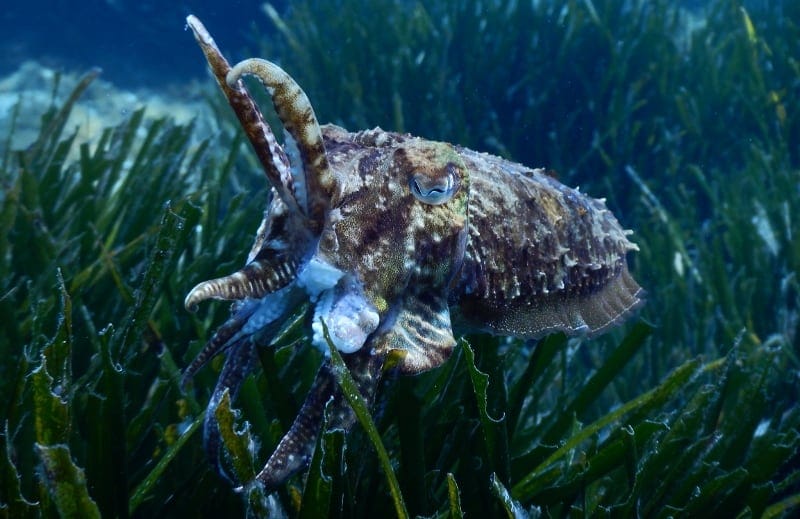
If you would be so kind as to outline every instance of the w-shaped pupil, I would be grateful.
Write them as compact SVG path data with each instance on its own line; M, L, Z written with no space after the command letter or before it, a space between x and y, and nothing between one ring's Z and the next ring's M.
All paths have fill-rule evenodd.
M410 188L414 196L419 200L425 203L433 205L437 205L445 203L451 199L455 190L453 180L451 175L447 175L445 183L437 183L431 186L426 187L424 181L420 182L419 176L412 177L410 181Z

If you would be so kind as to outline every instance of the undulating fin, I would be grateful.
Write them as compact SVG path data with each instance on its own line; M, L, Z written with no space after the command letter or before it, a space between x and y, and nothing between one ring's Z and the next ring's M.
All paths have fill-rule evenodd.
M397 366L403 373L416 374L439 366L448 359L456 343L452 331L449 307L445 296L440 294L424 293L411 295L406 297L392 327L385 336L379 339L376 348L379 354L400 353L400 360Z
M254 101L241 82L227 83L226 77L231 68L226 59L222 56L213 39L200 21L194 15L187 16L187 22L207 60L212 72L240 123L262 165L269 182L275 189L278 195L291 211L299 210L291 189L291 176L288 159Z
M321 130L310 102L301 88L283 69L268 61L257 58L251 58L238 63L228 72L227 82L230 87L239 83L241 77L246 74L252 75L259 79L271 94L274 107L286 130L294 139L302 160L302 168L297 169L305 174L305 186L308 199L306 204L300 200L299 205L307 207L307 214L320 232L335 189L335 178L330 169L322 137Z
M480 318L485 325L485 330L500 334L531 338L540 337L553 332L562 331L570 335L581 335L592 336L602 333L612 326L621 322L643 303L644 292L629 274L627 267L623 266L620 272L604 286L588 294L572 296L567 293L559 293L535 303L496 309L491 312L482 311ZM462 312L469 316L470 308L462 305Z
M644 290L635 282L626 265L614 280L598 292L577 302L575 312L581 315L589 328L588 335L592 336L603 333L611 327L624 321L632 312L643 304L645 295Z

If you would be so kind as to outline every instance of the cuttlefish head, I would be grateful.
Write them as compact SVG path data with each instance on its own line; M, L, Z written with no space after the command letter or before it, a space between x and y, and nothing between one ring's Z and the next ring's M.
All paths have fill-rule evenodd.
M253 58L230 67L199 20L191 16L187 20L216 77L262 165L270 187L271 198L244 267L231 275L198 283L187 295L184 305L193 312L201 302L210 299L234 301L231 317L220 327L183 374L185 383L212 357L224 351L226 359L206 412L204 439L209 458L217 471L235 481L220 462L221 440L216 411L226 392L235 397L245 377L257 366L256 348L269 346L286 321L303 308L308 308L311 341L327 353L330 344L343 354L366 398L372 396L386 358L395 351L401 371L415 373L438 365L447 358L455 343L450 326L449 292L463 259L467 237L469 174L455 147L375 130L352 135L337 127L320 127L307 96L285 71L271 62ZM299 416L256 479L271 489L306 463L313 445L322 408L333 395L332 423L346 427L353 420L336 389L327 361L323 366ZM242 76L252 75L266 87L286 134L281 147L242 82Z
M270 160L275 172L267 174L273 195L244 268L233 274L196 285L185 298L186 308L195 309L198 303L209 298L237 301L238 309L223 330L227 336L235 331L237 338L244 333L268 341L278 323L306 301L313 305L313 343L327 351L322 323L326 323L332 343L342 354L359 351L372 335L385 338L379 347L381 354L393 349L412 350L396 336L411 333L408 342L427 337L453 347L447 302L450 284L462 263L467 236L468 172L456 150L449 144L386 133L379 130L358 134L348 142L348 150L330 161L318 122L305 94L283 70L269 61L251 59L234 66L225 77L230 89L242 88L240 78L247 73L259 78L270 92L277 112L286 127L285 147L263 143L279 158ZM411 312L434 324L435 337L421 329L409 330L403 316ZM264 132L261 117L250 117L259 125L245 128L248 134ZM335 147L343 131L334 127L328 140ZM224 345L212 340L215 354ZM420 371L420 365L406 368L410 371ZM202 353L199 362L210 356ZM408 359L419 364L422 359Z
M469 177L463 162L451 145L411 138L373 139L381 133L375 131L362 134L359 140L364 146L355 159L347 162L348 170L335 172L343 187L334 199L312 261L335 268L342 276L336 285L322 293L316 306L314 321L314 342L320 341L321 320L327 323L334 344L341 352L354 352L363 346L371 334L376 338L375 348L385 351L392 349L415 351L417 339L425 337L435 341L446 340L448 349L452 344L447 303L449 286L462 262L467 235L467 209ZM448 329L410 330L404 318L411 311L433 326L440 322ZM396 341L405 333L409 343ZM420 315L420 304L428 307L424 315ZM408 371L419 370L409 365ZM411 358L407 362L422 362Z

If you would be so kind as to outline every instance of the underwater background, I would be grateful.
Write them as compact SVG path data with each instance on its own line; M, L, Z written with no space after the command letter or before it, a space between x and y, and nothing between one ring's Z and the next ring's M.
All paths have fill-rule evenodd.
M67 516L169 517L218 515L367 517L392 515L530 517L617 516L668 517L790 517L800 506L800 239L800 1L671 1L660 0L472 1L357 0L272 2L89 2L11 2L0 10L0 481L0 517ZM450 362L416 378L386 376L372 414L400 486L395 499L371 441L357 424L349 434L324 433L307 476L299 475L269 499L243 499L207 465L198 428L221 364L218 359L199 374L189 394L179 388L180 373L228 313L228 304L210 304L194 315L183 309L183 298L194 282L234 271L242 264L261 217L266 189L256 163L184 23L190 12L203 21L230 62L257 55L280 63L306 91L320 120L355 130L377 126L459 144L555 171L561 181L606 200L641 250L628 259L649 300L639 316L609 334L586 341L554 335L535 344L478 335L463 337ZM301 330L289 330L279 348L262 349L263 370L244 385L225 438L242 474L258 470L294 417L321 361Z

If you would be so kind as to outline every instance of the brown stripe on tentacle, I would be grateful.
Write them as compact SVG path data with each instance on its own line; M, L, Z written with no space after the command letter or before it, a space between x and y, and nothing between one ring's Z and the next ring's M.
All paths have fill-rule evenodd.
M191 29L206 58L214 76L238 119L254 150L262 166L270 184L275 188L280 198L293 211L298 211L298 206L291 189L292 181L288 157L279 145L257 106L241 82L226 83L226 76L231 69L230 65L220 52L213 39L200 21L191 14L187 19L187 24Z
M271 255L275 252L265 248L256 258L242 269L230 275L202 282L195 286L186 297L184 303L186 310L195 311L198 303L211 298L225 300L241 300L248 297L256 299L273 292L289 284L294 278L297 272L298 265L297 261L289 257L278 258L262 257Z
M243 61L234 66L227 75L228 85L237 85L244 74L249 74L258 78L271 94L274 107L285 128L296 142L302 161L302 171L305 176L308 215L319 231L324 223L324 218L335 190L335 179L330 169L319 125L312 107L306 95L293 79L282 69L273 63L262 59L252 58ZM303 206L303 201L298 202Z

